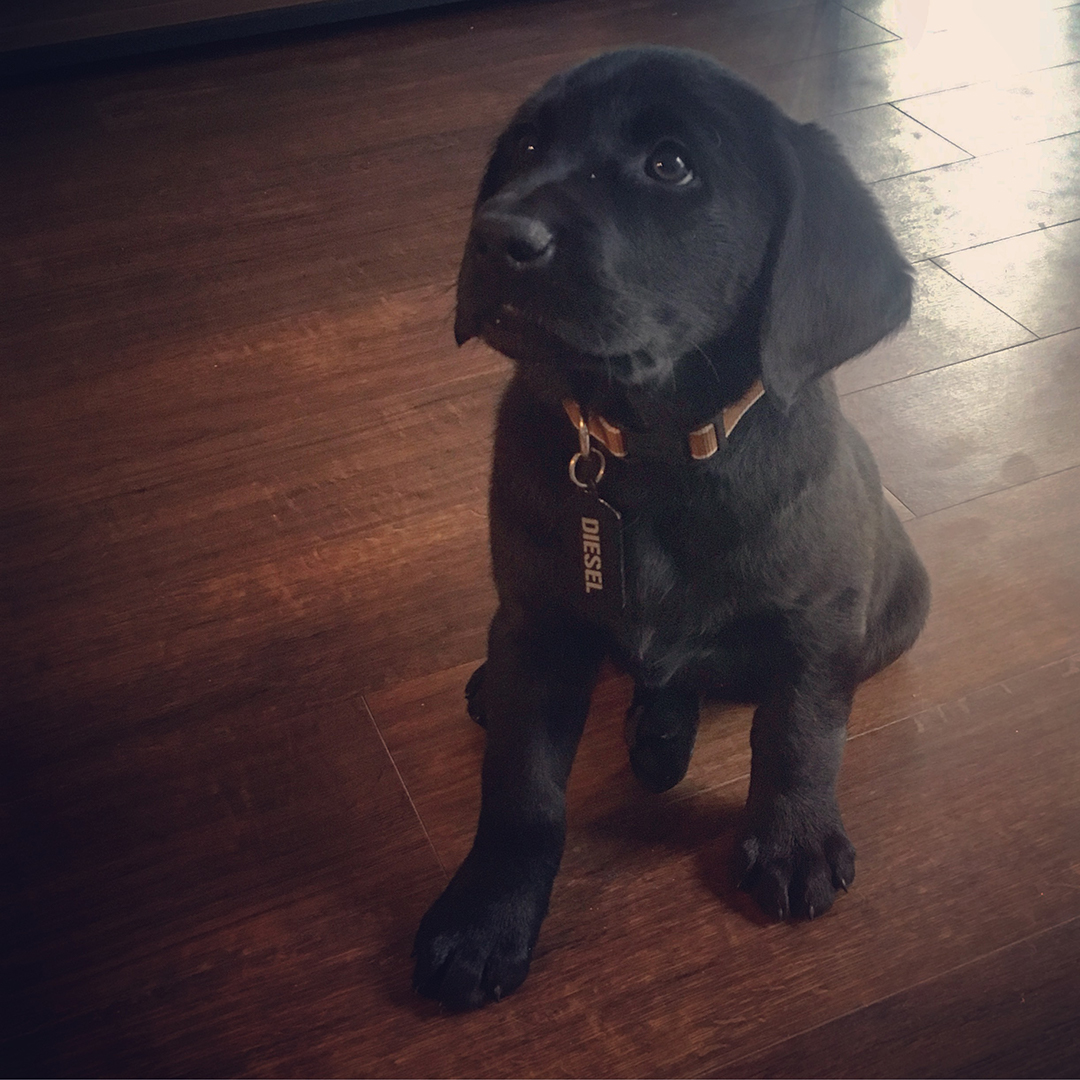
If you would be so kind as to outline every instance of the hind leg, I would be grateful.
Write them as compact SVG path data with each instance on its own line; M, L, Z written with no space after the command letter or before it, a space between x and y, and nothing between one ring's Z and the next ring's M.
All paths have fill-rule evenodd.
M912 646L923 628L930 607L930 585L927 572L900 524L896 520L894 528L894 543L891 571L881 592L883 599L869 617L864 666L859 676L860 682L891 664Z
M630 762L635 775L645 788L657 793L665 791L676 785L686 773L695 741L699 716L699 704L697 688L679 686L649 687L637 682L632 703L627 715L627 737L630 749Z

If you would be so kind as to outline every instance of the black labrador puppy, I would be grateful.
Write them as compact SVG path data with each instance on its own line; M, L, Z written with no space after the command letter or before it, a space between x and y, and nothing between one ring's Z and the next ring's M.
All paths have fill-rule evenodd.
M854 877L854 854L834 794L855 687L908 649L922 628L929 602L928 577L883 493L871 452L841 414L828 371L898 328L909 316L911 274L871 198L824 129L790 120L762 95L702 54L645 47L601 56L555 78L523 105L497 143L481 185L458 283L457 342L478 336L517 363L498 415L490 496L491 549L500 604L491 625L487 660L466 687L470 713L487 728L478 830L470 854L420 924L414 986L452 1008L474 1007L512 992L524 980L564 847L564 790L602 659L609 655L633 674L636 686L628 721L631 767L646 788L662 792L683 778L695 738L700 692L755 702L749 796L737 848L739 882L772 916L814 918Z

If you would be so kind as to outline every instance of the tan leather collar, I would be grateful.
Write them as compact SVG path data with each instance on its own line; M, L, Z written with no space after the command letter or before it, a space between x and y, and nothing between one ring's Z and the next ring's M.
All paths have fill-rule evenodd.
M695 460L704 460L713 456L730 435L744 415L764 395L764 388L760 379L755 381L739 400L724 408L720 414L711 421L688 433L687 440L690 456ZM589 435L597 440L615 457L624 458L630 454L632 436L596 413L585 420ZM563 406L574 427L581 428L582 414L579 404L571 399L564 399Z

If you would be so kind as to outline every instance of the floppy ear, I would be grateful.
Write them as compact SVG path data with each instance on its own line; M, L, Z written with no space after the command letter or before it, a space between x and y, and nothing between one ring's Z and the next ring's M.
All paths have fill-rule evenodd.
M816 125L790 123L780 137L780 166L787 188L788 215L779 235L761 337L762 375L766 388L787 407L806 383L869 348L905 322L910 312L912 268L899 252L875 200L847 163L832 136Z

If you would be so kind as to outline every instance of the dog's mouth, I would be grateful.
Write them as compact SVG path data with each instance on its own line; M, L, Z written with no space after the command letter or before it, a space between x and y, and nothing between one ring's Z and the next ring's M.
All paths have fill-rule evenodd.
M504 302L491 311L470 320L459 312L455 327L455 335L459 345L473 337L478 337L496 351L514 361L553 368L563 372L595 378L600 373L606 382L622 382L635 385L664 376L663 368L645 352L634 353L574 344L540 317L532 315L510 302Z
M598 361L569 343L543 320L510 302L505 302L481 315L473 322L466 322L460 314L455 329L459 344L472 337L479 337L491 347L509 358L518 361L576 366L588 366Z

